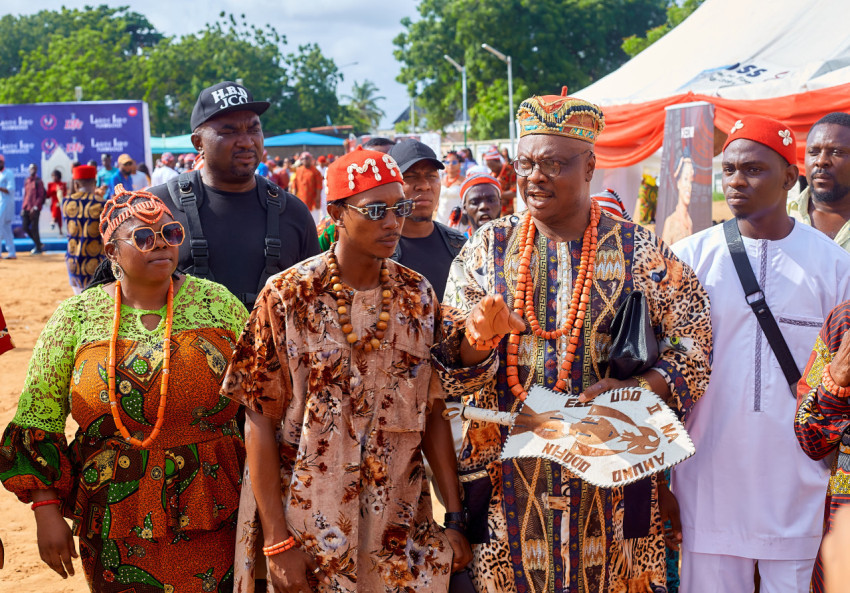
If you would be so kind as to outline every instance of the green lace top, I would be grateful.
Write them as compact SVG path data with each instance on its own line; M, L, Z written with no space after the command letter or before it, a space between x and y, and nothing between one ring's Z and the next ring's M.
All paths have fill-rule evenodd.
M70 387L76 354L82 346L92 342L111 339L115 300L100 285L62 302L47 323L35 346L28 370L24 387L13 423L23 427L38 428L48 432L63 432L70 409ZM240 335L249 314L240 301L222 285L203 279L188 276L174 296L172 333L206 327L226 329ZM153 311L135 309L122 305L119 337L138 341L160 350L164 334L166 307ZM141 317L152 314L160 316L161 320L155 329L149 330L143 325Z

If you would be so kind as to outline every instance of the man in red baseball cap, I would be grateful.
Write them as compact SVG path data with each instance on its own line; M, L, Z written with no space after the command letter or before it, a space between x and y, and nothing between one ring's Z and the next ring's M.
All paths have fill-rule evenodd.
M390 260L413 205L402 189L402 174L395 159L381 152L358 149L336 160L328 169L328 210L339 230L339 238L326 253L309 259L270 280L260 295L224 379L223 394L247 406L246 447L251 484L243 484L239 524L259 527L254 509L259 511L273 589L314 590L319 579L337 591L446 591L450 573L466 566L472 555L465 537L455 457L440 385L432 380L430 349L441 336L440 302L431 286L421 275ZM430 463L449 511L445 531L434 524L423 464L423 451ZM248 544L240 553L253 554ZM238 572L247 563L236 562Z
M826 466L806 457L789 428L797 410L797 382L823 322L834 306L850 297L850 256L823 233L791 219L786 212L787 193L797 181L796 142L792 132L783 122L759 116L745 116L733 123L724 146L722 160L723 190L734 219L674 243L672 250L693 269L709 296L714 341L712 371L705 394L686 424L698 454L674 470L674 491L680 504L682 529L682 591L751 591L757 561L763 591L807 592L823 529L824 500L829 474Z

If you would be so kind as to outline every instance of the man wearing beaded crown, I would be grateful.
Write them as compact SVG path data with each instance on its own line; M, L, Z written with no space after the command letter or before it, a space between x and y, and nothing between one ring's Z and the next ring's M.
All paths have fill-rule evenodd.
M444 300L444 317L457 321L434 352L435 365L452 397L472 392L464 367L498 361L497 375L472 397L475 406L500 411L516 411L533 383L580 397L582 404L610 388L641 385L661 395L679 414L686 415L703 392L708 377L711 336L708 298L691 270L648 230L600 211L590 196L589 184L595 168L594 141L605 125L602 112L590 102L564 96L544 96L523 100L519 109L520 138L514 168L518 175L518 189L529 210L521 216L507 216L480 228L454 262ZM491 592L634 591L666 591L660 496L666 509L676 505L668 489L654 477L625 488L599 489L574 477L560 465L537 458L499 460L507 432L494 425L471 422L466 433L459 467L468 505L473 578L479 593ZM652 368L640 376L621 381L608 377L609 328L619 305L635 289L643 292L661 352Z
M797 381L784 373L769 326L763 326L752 307L764 311L759 301L768 307L790 354L789 367L799 377L825 319L836 304L850 297L850 256L826 235L788 216L786 209L787 192L798 179L796 140L784 122L750 114L733 123L722 151L722 190L735 219L677 242L672 249L693 268L711 298L715 344L712 376L704 400L686 424L696 447L696 455L673 471L673 488L680 500L683 533L682 582L683 591L751 591L756 561L761 579L761 592L807 592L821 537L829 468L807 457L792 434L790 423L796 412ZM756 278L759 291L744 290L731 251L737 244ZM820 364L800 384L801 393L809 393L802 384L818 385ZM740 241L727 239L737 226Z
M243 570L253 565L252 553L258 530L254 509L258 510L273 590L292 593L311 590L342 592L446 591L450 573L465 567L472 555L465 537L451 430L441 414L445 408L442 389L432 376L430 348L442 335L440 304L430 284L421 275L390 260L400 238L403 219L411 214L414 204L403 195L401 171L393 158L381 152L357 149L328 166L328 210L339 231L338 241L325 253L305 261L271 278L260 294L227 373L223 394L246 404L248 465L239 525L248 525L237 558L236 591L252 591L253 579ZM447 507L445 531L434 524L422 453L427 457ZM486 381L490 368L469 370Z

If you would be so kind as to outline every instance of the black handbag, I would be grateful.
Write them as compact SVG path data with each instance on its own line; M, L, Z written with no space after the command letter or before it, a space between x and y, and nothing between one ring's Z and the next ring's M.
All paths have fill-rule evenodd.
M628 379L649 369L655 364L659 353L658 342L651 324L648 307L644 295L639 291L633 291L626 298L616 312L609 331L612 338L608 360L611 377L622 380Z
M647 302L641 291L632 291L618 308L610 328L612 339L608 361L611 377L622 380L626 380L647 370L655 364L659 354L658 342L651 324ZM651 519L651 505L652 485L649 477L623 486L624 515L623 520L623 537L627 539L644 537L649 534Z

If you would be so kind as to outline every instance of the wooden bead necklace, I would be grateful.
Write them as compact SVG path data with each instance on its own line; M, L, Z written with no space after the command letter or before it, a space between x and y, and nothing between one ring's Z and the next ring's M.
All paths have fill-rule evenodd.
M590 298L597 248L598 227L601 211L595 200L591 200L590 222L584 232L582 243L582 251L578 273L575 280L572 297L564 326L553 331L546 331L541 328L534 309L534 287L529 272L536 230L530 213L526 213L518 234L524 239L514 297L514 312L525 316L528 320L534 335L545 340L556 339L569 335L569 342L566 356L559 370L557 381L554 390L565 391L569 383L571 369L581 337L582 328ZM520 382L518 374L518 359L520 336L518 331L512 331L508 339L507 352L507 381L513 395L522 401L526 399L527 393Z
M336 297L340 325L348 343L356 350L361 349L365 352L380 349L381 341L385 335L390 317L390 309L392 294L389 272L386 264L386 260L382 260L380 272L380 282L382 286L382 305L374 331L369 331L362 341L354 330L351 315L351 304L349 292L341 282L339 267L335 254L336 242L326 253L330 275L331 290Z
M163 361L161 373L160 397L155 425L149 436L142 441L130 435L129 431L124 425L119 415L116 393L116 357L118 330L120 325L122 292L120 280L116 280L115 289L115 307L112 333L109 345L108 376L108 391L111 413L115 424L123 438L136 447L148 448L158 436L164 423L170 367L171 339L173 316L173 278L170 282L167 297L167 309L164 339L162 347L163 353Z

